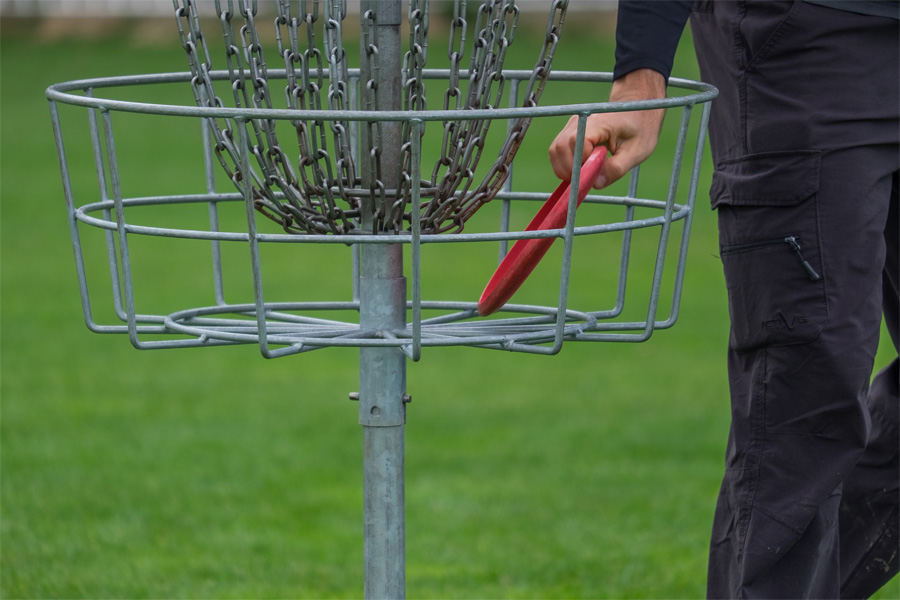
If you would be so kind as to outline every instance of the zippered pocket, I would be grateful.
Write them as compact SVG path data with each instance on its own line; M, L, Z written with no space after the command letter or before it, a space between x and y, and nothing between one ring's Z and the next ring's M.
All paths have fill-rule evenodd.
M828 319L825 283L820 264L820 253L815 241L814 229L803 228L804 236L799 233L790 235L763 237L746 241L734 237L722 243L720 247L727 283L732 330L731 347L739 353L761 347L804 343L816 339Z
M795 253L800 265L804 270L812 281L819 281L821 277L804 257L802 251L802 247L799 242L799 236L793 235L788 236L763 240L729 244L726 244L721 247L721 252L723 256L725 255L761 249L763 248L785 244Z

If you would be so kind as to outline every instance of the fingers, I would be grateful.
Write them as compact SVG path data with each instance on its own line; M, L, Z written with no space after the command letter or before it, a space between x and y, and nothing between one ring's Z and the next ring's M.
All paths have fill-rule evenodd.
M578 117L572 117L551 145L549 151L551 165L557 177L566 181L570 180L574 162L574 157L579 155L583 163L597 145L605 145L610 149L610 154L605 162L601 172L593 184L597 190L612 184L650 156L656 147L663 116L663 110L643 111L595 114L588 117L585 127L585 140L580 152L576 152L575 144L577 135Z
M549 156L551 165L556 176L560 179L566 181L570 180L574 162L577 127L577 117L571 117L566 125L560 132L551 144L549 150Z
M575 150L579 117L573 115L552 143L549 149L550 162L555 175L561 180L570 181L574 166L574 157L580 154L580 163L584 162L598 145L605 145L609 148L611 153L616 151L610 134L616 131L616 126L609 126L615 121L615 116L602 114L596 114L588 117L585 126L584 143L579 153ZM610 167L610 162L614 157L610 153L600 174L592 184L594 188L601 189L622 176L624 172L620 172L619 162L623 164L624 160L615 160Z
M549 150L550 163L555 175L560 179L566 181L570 180L574 165L574 158L578 153L575 148L576 144L578 123L578 116L573 116L551 144ZM590 130L591 117L589 117L584 142L580 152L580 161L582 162L588 158L596 146L604 142L606 137L602 129Z

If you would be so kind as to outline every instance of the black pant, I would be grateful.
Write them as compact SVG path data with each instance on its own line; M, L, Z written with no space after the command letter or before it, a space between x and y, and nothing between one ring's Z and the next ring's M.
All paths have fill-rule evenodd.
M860 15L801 2L697 2L691 24L703 79L719 87L720 97L713 102L710 137L715 167L711 197L717 211L732 325L728 358L732 413L725 474L713 522L707 595L716 598L810 598L867 597L889 580L898 569L898 446L898 366L897 359L870 384L883 310L896 348L898 335L898 169L900 165L900 31L897 20Z

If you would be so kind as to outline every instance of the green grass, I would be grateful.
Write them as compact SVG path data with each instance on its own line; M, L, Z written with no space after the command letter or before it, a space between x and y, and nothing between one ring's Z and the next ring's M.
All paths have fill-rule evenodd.
M36 24L16 31L5 26L0 44L2 248L2 452L0 597L7 598L354 598L362 594L362 452L356 405L346 399L357 387L357 351L333 349L265 362L254 347L136 352L124 336L91 335L82 320L53 140L43 90L50 83L84 77L183 70L184 60L174 32L162 43L148 43L124 22L119 34L90 41L43 39ZM409 365L409 406L406 446L407 591L412 598L694 598L704 594L707 538L721 471L729 415L724 357L728 326L713 214L703 206L708 167L701 188L679 324L644 344L570 344L554 358L460 348L426 349L422 361ZM167 193L198 189L203 179L191 166L197 155L137 120L121 151L142 151L142 162L123 165L124 186ZM141 286L154 305L211 301L190 257L204 256L196 242L147 243L140 261ZM455 256L426 248L428 291L473 300L490 273L487 247ZM328 262L286 255L266 280L276 295L345 293L350 275L342 269L330 278ZM575 22L561 44L555 68L610 70L613 41L608 23L597 34ZM536 123L516 161L517 177L538 191L554 187L544 148L562 122ZM576 255L574 294L590 296L604 276ZM697 77L687 42L679 52L678 76ZM80 183L91 186L90 156L72 157ZM536 273L538 283L522 293L540 297L544 274ZM237 296L248 294L246 281L231 281ZM896 580L879 597L900 597ZM67 112L68 124L84 116Z

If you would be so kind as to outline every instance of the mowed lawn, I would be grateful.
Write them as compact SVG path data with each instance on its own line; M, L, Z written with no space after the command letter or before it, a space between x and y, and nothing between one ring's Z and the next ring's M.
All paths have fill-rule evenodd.
M82 23L4 22L0 47L0 177L2 272L0 595L4 598L357 598L363 591L362 434L349 392L358 391L358 352L353 349L330 349L265 361L255 346L136 351L125 336L92 335L84 326L45 91L51 83L90 77L186 70L173 18L172 23L114 21L93 29ZM729 324L713 215L705 201L711 169L707 160L701 182L679 322L643 344L571 343L554 357L463 348L426 348L421 361L408 364L409 405L406 432L406 590L411 598L699 598L705 593L706 545L721 473L729 419L725 356ZM117 140L133 159L122 164L126 194L202 192L199 151L176 140L195 123L143 118ZM153 306L186 308L214 303L207 281L208 246L158 239L143 249L138 287ZM292 244L275 252L267 280L281 300L295 300L294 293L343 300L351 282L343 247L325 251ZM423 250L425 290L447 300L475 301L489 276L497 248L475 245L458 253ZM605 71L613 68L613 32L609 17L580 15L567 22L554 68ZM548 193L557 185L546 159L546 147L565 119L535 122L514 166L524 188ZM576 244L572 289L574 300L603 294L613 278L600 255L579 252ZM528 69L540 46L542 25L523 22L515 43L515 66ZM522 294L554 304L558 247ZM608 90L602 86L553 87L546 89L548 102L601 100ZM71 159L79 189L96 190L88 145ZM649 165L641 182L651 197L665 193L666 171ZM682 78L699 76L686 38L674 73ZM105 257L97 245L87 249L92 276L102 281ZM83 135L87 112L66 107L63 120ZM435 24L430 52L442 59L447 45L445 31ZM656 250L651 235L635 249L637 271ZM672 148L678 115L670 116L660 148ZM243 297L251 283L237 269L229 284ZM497 211L490 205L472 226L489 230ZM162 100L191 102L189 90L181 88ZM877 597L900 598L896 579ZM884 342L878 365L886 365L892 353Z

